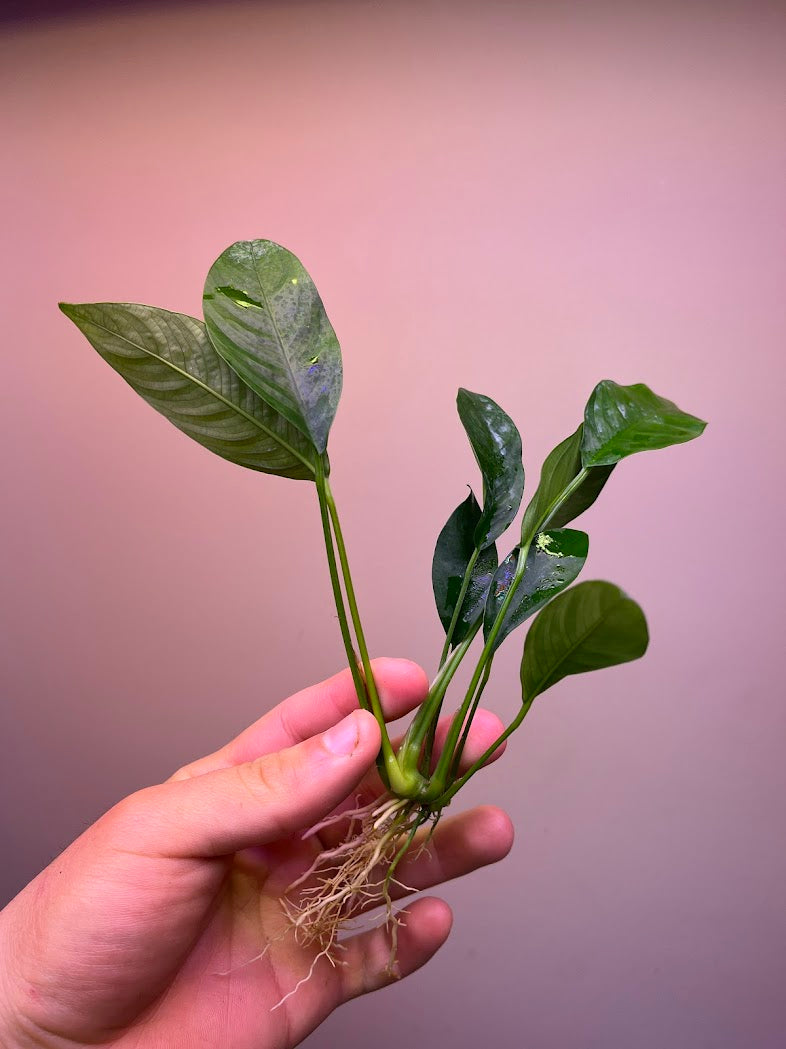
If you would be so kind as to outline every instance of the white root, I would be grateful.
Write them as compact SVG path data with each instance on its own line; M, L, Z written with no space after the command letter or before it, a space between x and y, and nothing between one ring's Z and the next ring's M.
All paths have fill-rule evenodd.
M356 808L332 814L308 829L301 836L301 840L305 840L317 834L326 827L348 820L350 824L357 820L362 820L367 813L369 805L361 806L359 804ZM355 801L359 801L358 797Z
M383 919L391 931L391 970L395 962L397 927L399 923L393 912L391 888L394 884L408 891L415 891L395 878L395 870L412 840L417 829L425 820L420 808L407 800L396 798L387 798L362 808L357 808L321 823L318 829L338 823L342 817L348 824L346 839L337 846L319 854L306 872L288 887L282 906L299 945L318 948L319 956L329 956L338 942L338 936L364 911L378 904L385 907ZM360 821L359 831L354 825Z
M332 964L336 964L330 956L329 950L326 948L318 953L314 958L306 975L299 980L292 989L286 994L272 1007L270 1011L274 1011L280 1007L299 990L299 988L309 981L312 977L317 964L322 957L328 957Z

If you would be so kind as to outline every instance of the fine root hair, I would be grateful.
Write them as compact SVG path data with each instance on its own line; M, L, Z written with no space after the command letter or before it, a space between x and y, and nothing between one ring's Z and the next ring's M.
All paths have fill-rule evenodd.
M396 975L397 936L400 919L394 914L391 891L394 885L408 891L415 891L396 879L396 870L412 844L418 829L430 819L430 814L415 802L386 796L365 806L329 817L307 831L304 837L314 836L327 826L347 822L346 835L340 844L319 853L309 868L287 888L282 904L289 926L301 946L318 950L317 957L325 956L334 964L341 962L336 952L340 950L339 934L353 927L353 921L366 911L380 905L384 908L382 918L390 933L391 947L388 968L389 974Z

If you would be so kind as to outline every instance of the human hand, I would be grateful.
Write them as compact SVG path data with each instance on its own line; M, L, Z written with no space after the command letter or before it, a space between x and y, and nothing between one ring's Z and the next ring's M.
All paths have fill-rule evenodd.
M319 958L312 975L293 996L281 1001L309 971L319 949L299 946L287 928L279 899L325 845L324 834L303 840L301 833L338 807L371 800L383 791L374 764L381 737L373 716L358 709L351 676L345 672L290 697L220 750L178 771L167 782L138 791L107 812L0 912L0 1044L9 1049L68 1049L111 1044L114 1049L182 1049L203 1045L216 1049L262 1049L297 1045L342 1002L390 983L388 936L383 926L357 933L345 941L339 966ZM397 877L413 889L427 888L504 857L512 844L511 823L502 811L485 806L441 821L427 850L402 861ZM427 897L407 907L398 936L398 973L404 977L424 964L446 940L453 919L445 902ZM383 659L373 664L387 719L395 720L421 704L428 688L423 671L408 661ZM474 721L462 764L471 765L499 735L502 726L494 715L481 711ZM448 728L442 724L437 746Z

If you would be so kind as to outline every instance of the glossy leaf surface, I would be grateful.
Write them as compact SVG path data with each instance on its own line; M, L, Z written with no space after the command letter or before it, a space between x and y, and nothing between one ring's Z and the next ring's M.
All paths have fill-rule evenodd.
M437 540L432 565L432 584L439 617L447 633L452 620L466 571L475 549L474 537L482 513L474 495L471 491L469 495L452 513ZM461 642L482 614L487 595L497 564L497 549L493 544L481 551L476 561L452 638L453 645Z
M528 702L566 676L601 669L636 659L644 655L648 642L647 624L641 608L615 585L602 581L589 581L577 585L557 597L540 612L527 634L521 668L521 677L524 702Z
M683 412L672 402L657 395L644 384L621 386L610 380L604 380L596 386L586 406L582 442L582 465L595 467L612 465L627 456L641 451L654 450L689 441L699 436L707 424L696 417Z
M460 388L457 397L458 413L465 430L483 478L483 509L475 534L475 545L481 549L493 542L506 530L518 511L524 487L521 438L515 425L508 415L490 398Z
M495 640L494 649L517 627L573 582L583 567L588 554L588 537L585 532L569 529L558 529L540 532L528 551L524 575L517 589ZM487 641L514 578L519 551L517 546L499 566L492 582L484 613L484 636Z
M527 539L546 524L550 528L560 528L572 521L592 505L597 498L613 470L613 465L593 467L583 482L550 518L543 520L549 509L582 469L581 452L583 423L576 431L553 449L544 462L538 487L525 512L522 527L522 536Z
M239 241L222 253L210 269L205 286L203 301L208 335L222 357L258 395L307 436L320 454L324 451L341 392L342 368L340 346L311 278L295 255L269 240Z
M204 324L194 318L144 305L116 303L64 304L59 307L89 339L96 350L149 404L190 437L218 455L243 467L294 478L313 478L313 452L309 441L290 423L258 398L219 356L207 337Z

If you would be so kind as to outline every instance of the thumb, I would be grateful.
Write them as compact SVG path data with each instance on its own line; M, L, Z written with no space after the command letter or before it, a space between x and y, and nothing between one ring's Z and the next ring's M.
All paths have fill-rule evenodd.
M373 764L380 745L380 730L372 714L358 709L325 732L292 747L244 763L183 780L170 781L141 791L127 800L134 816L130 830L126 824L125 846L141 852L172 857L215 857L228 855L242 849L279 840L316 823L350 794Z

